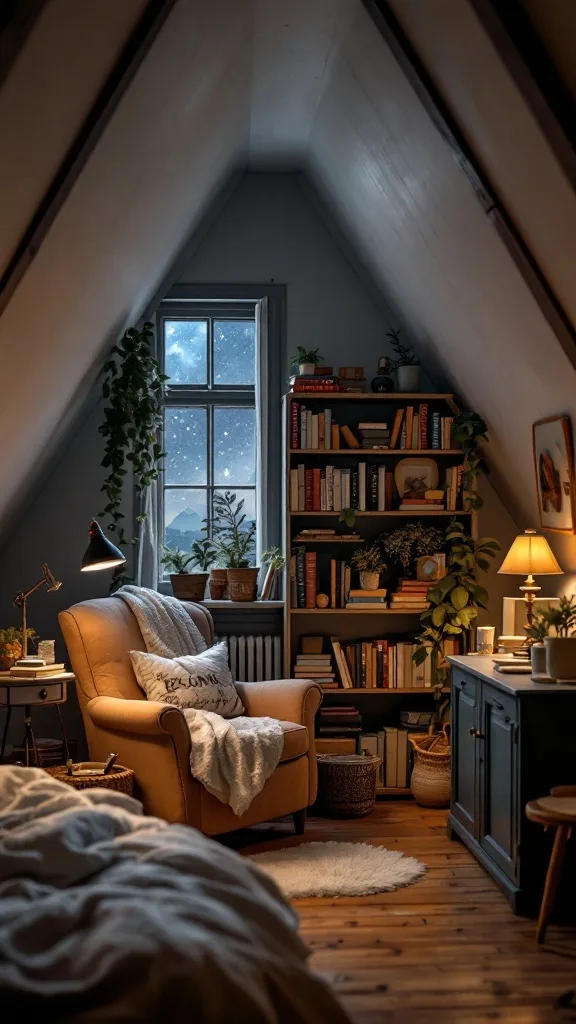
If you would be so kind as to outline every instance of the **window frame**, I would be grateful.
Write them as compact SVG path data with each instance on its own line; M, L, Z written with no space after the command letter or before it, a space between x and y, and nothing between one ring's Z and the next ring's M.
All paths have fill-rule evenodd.
M286 355L286 288L282 285L213 286L175 285L156 310L156 353L160 366L164 369L164 321L172 319L203 319L207 317L230 319L255 318L259 300L268 299L267 350L268 372L267 392L264 398L268 405L269 429L267 460L272 469L265 504L266 522L256 524L265 546L281 545L281 481L282 451L281 401ZM257 385L212 384L211 344L209 344L208 385L174 384L169 383L164 408L208 407L207 440L208 463L206 484L198 487L207 493L208 515L213 490L225 490L224 486L215 484L211 478L213 458L209 450L213 439L214 407L256 407ZM158 588L169 590L169 582L163 579L161 553L164 540L164 494L167 487L161 467L158 482L157 522L158 552ZM241 496L242 491L254 491L258 511L258 478L255 485L228 487ZM184 489L192 485L173 485Z

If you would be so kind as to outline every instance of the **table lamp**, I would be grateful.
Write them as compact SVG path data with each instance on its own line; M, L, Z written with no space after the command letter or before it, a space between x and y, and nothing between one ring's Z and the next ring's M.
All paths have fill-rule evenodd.
M22 659L26 659L28 655L27 616L27 598L45 584L47 588L47 592L54 592L60 589L62 583L55 579L47 564L42 563L43 576L39 581L26 591L19 591L16 595L13 601L14 605L22 611Z
M104 534L97 521L93 518L89 527L89 544L82 558L81 567L81 572L104 570L125 564L126 559L121 550L112 543Z
M515 538L498 572L500 574L526 575L525 583L518 588L524 593L526 612L526 628L532 627L533 618L533 608L535 597L541 588L535 583L534 575L547 575L563 573L546 539L533 529L528 529Z

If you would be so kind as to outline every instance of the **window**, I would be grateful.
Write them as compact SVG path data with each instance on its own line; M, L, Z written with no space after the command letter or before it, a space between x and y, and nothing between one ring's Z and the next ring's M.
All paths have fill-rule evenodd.
M211 520L214 493L229 490L245 500L244 510L248 520L256 520L256 514L255 301L212 304L163 302L158 317L158 333L165 373L169 375L164 427L164 447L167 453L164 466L162 510L165 546L190 552L194 539L202 537L203 519Z

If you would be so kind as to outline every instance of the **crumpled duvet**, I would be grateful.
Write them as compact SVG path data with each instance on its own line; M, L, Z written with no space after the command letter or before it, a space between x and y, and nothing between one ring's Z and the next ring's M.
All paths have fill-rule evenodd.
M305 968L307 950L297 934L297 918L271 881L246 860L190 828L143 816L140 803L119 793L101 789L77 791L37 769L0 766L0 1004L3 1020L24 1012L24 1019L83 1023L143 1021L260 1024L345 1024L348 1019L324 983Z

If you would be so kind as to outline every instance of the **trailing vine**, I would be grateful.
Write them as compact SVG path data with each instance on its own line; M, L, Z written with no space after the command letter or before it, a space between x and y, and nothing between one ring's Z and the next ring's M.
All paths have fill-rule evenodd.
M140 330L129 328L103 367L105 377L102 390L103 396L109 402L104 411L104 421L98 429L105 439L105 450L101 465L109 471L101 489L106 495L107 503L98 516L102 518L109 517L108 531L116 532L118 544L128 544L121 522L125 515L120 511L124 478L128 474L127 463L131 469L137 495L142 496L158 476L158 463L166 455L158 440L158 432L162 419L162 402L167 376L161 373L159 363L152 357L153 325L147 321ZM143 522L146 518L144 512L137 517L137 522Z
M460 413L454 420L452 427L453 438L461 444L464 454L462 479L464 500L468 510L477 510L483 506L483 500L474 489L475 481L480 474L488 475L489 469L485 461L483 448L479 445L479 441L488 442L486 422L476 413L468 410Z

